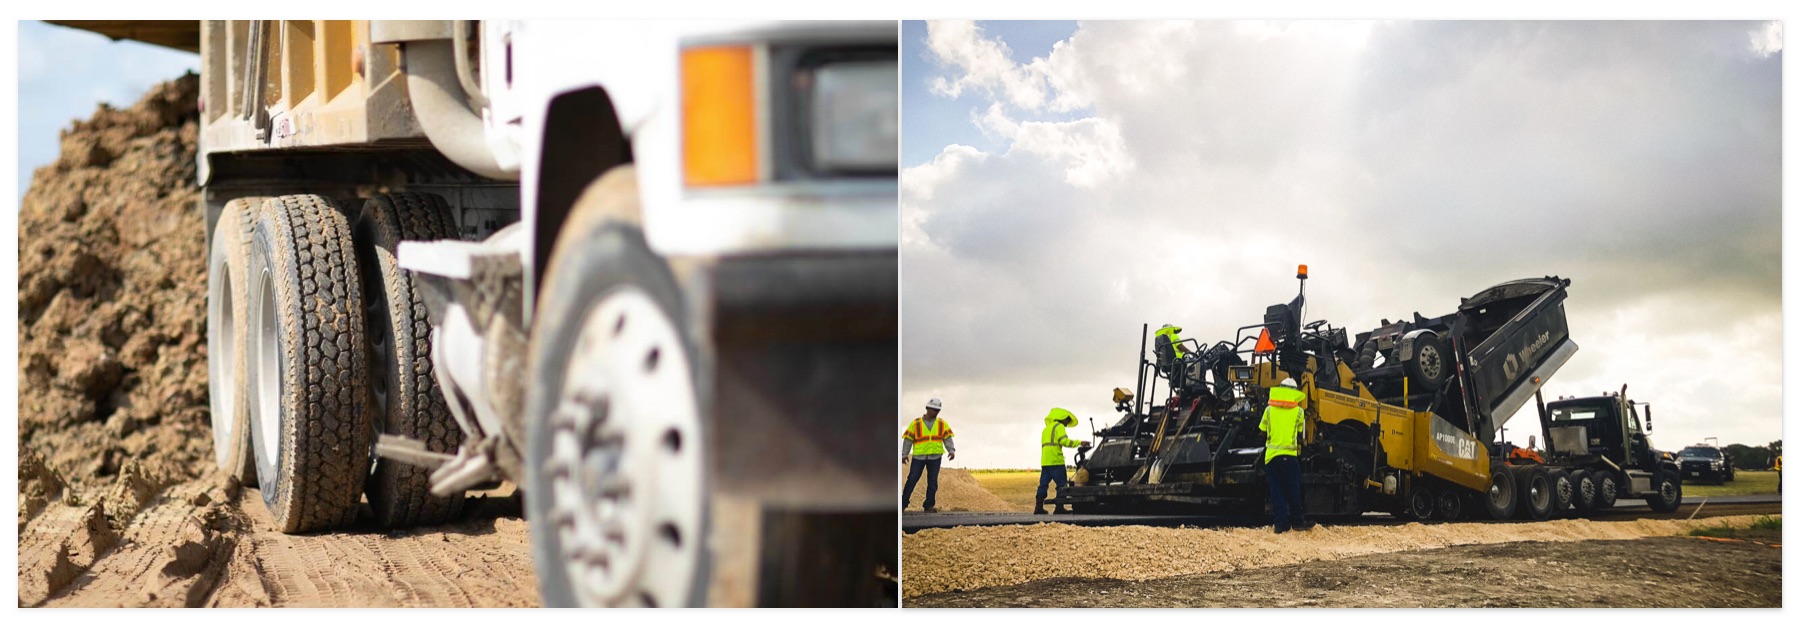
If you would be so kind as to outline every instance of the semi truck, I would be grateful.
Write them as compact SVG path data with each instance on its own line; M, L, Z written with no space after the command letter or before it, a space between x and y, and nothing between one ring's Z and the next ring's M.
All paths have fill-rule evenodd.
M1554 276L1499 283L1463 300L1450 314L1389 321L1354 336L1324 320L1304 322L1306 266L1299 267L1300 295L1267 308L1262 322L1237 329L1234 339L1206 345L1160 332L1152 348L1148 325L1140 345L1137 389L1115 389L1113 399L1121 419L1097 431L1093 448L1078 453L1073 486L1055 501L1081 512L1265 513L1263 435L1257 427L1271 387L1291 377L1307 395L1301 453L1303 503L1309 514L1344 517L1384 511L1406 519L1443 520L1476 516L1541 519L1611 506L1616 498L1643 496L1660 512L1680 504L1680 476L1668 454L1650 449L1634 405L1623 394L1542 403L1541 388L1575 353L1563 307L1570 281ZM1504 424L1534 399L1547 442L1547 456L1496 439Z
M557 606L892 605L896 600L893 485L882 449L897 376L897 33L893 22L463 21L228 20L189 22L57 22L67 26L199 52L201 81L198 180L208 232L208 354L216 464L255 492L282 532L309 533L365 522L396 529L457 519L469 492L509 483L521 490L543 602Z

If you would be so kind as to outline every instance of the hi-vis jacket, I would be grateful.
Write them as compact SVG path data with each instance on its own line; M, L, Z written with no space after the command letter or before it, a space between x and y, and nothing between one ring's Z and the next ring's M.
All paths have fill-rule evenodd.
M945 453L947 443L955 434L940 415L928 427L923 417L915 418L903 435L903 439L911 443L911 455L917 457L939 456ZM949 449L954 450L953 443Z
M1178 360L1184 357L1185 353L1181 346L1181 340L1179 333L1183 328L1176 326L1165 326L1156 330L1155 334L1161 340L1166 340L1171 347L1174 358Z
M1068 410L1061 408L1053 408L1045 419L1045 427L1041 434L1041 466L1061 466L1065 464L1062 448L1080 446L1079 442L1069 438L1066 434L1066 428L1077 424L1077 420Z
M1277 386L1269 390L1270 399L1258 427L1266 434L1265 463L1279 456L1298 456L1301 437L1304 433L1304 419L1303 412L1307 399L1304 391L1284 386Z

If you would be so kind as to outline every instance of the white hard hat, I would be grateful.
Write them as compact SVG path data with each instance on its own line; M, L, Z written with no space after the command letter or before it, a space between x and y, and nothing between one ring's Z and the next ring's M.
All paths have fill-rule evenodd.
M1297 384L1293 378L1287 377L1282 380L1280 386L1292 388L1297 388Z
M932 398L927 402L926 407L929 409L935 409L942 410L942 403L940 399L936 398Z

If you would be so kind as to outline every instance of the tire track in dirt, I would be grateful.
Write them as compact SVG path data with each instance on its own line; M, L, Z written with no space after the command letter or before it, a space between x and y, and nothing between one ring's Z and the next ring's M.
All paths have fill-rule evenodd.
M435 527L388 531L365 528L309 535L286 535L276 531L272 517L252 500L261 499L253 490L244 496L249 521L243 575L231 575L256 581L221 587L211 606L253 605L317 607L533 607L539 603L530 553L527 526L518 516L484 516Z
M525 607L539 604L526 524L516 514L495 516L493 506L452 524L409 530L382 531L364 522L356 529L309 535L290 535L279 532L256 491L237 491L217 471L200 481L181 483L152 498L119 536L114 536L99 505L52 504L33 520L21 538L19 605L53 607L236 606L361 607ZM489 498L475 502L513 502Z

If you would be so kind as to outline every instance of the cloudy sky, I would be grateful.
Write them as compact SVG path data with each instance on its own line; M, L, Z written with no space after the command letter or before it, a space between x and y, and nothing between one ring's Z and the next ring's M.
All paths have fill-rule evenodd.
M1654 444L1673 449L1706 437L1758 445L1781 437L1780 24L1744 22L1199 22L906 23L903 27L903 406L914 409L939 396L958 435L959 466L1034 467L1042 416L1055 405L1110 424L1109 389L1133 385L1141 324L1175 323L1208 343L1260 319L1264 306L1293 298L1295 264L1310 264L1308 317L1366 332L1384 318L1449 313L1460 298L1505 280L1554 274L1573 279L1567 307L1579 351L1545 390L1548 395L1592 395L1630 383L1632 397L1654 403ZM1522 443L1536 422L1521 414L1508 436Z
M131 106L154 84L181 76L186 71L198 71L198 55L131 41L114 42L98 34L32 21L18 23L18 178L18 192L21 199L29 184L32 171L55 160L60 150L60 131L69 127L72 120L88 118L102 101L117 107Z

